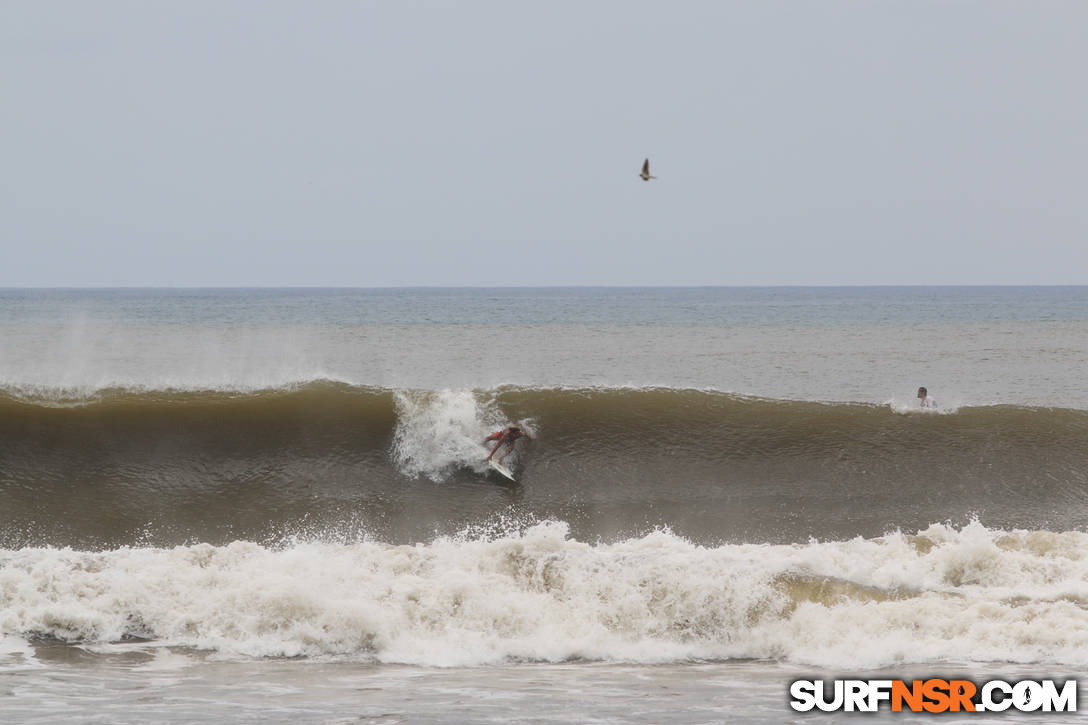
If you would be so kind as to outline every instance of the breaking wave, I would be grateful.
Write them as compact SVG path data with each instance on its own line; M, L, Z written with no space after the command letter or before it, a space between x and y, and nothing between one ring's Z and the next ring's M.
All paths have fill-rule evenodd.
M851 669L920 662L1000 661L1081 666L1088 664L1088 534L989 529L976 522L958 528L938 523L917 533L791 545L699 545L665 530L607 544L574 540L563 522L548 521L489 535L440 537L426 544L297 542L276 548L245 542L91 552L52 548L0 551L0 634L102 646L135 639L244 657L331 657L439 666L479 665L509 661L605 660L641 663L756 658Z
M427 540L505 512L568 521L576 537L629 537L663 525L701 542L736 541L790 542L924 527L934 520L964 523L974 517L991 526L1059 530L1083 528L1088 522L1084 501L1088 489L1088 411L1007 406L961 407L948 414L904 414L898 406L759 399L709 391L666 389L595 389L389 390L322 381L291 388L242 393L226 391L102 391L91 401L8 393L0 396L0 545L66 545L96 548L138 543L225 542L238 538L265 541L292 530L357 528L394 543ZM515 421L537 434L510 457L520 484L504 487L489 478L484 463L486 434Z

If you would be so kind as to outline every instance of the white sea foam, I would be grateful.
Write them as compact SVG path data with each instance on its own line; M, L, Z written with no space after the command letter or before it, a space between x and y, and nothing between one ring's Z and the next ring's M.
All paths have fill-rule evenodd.
M884 402L894 413L906 415L947 415L956 413L966 404L961 401L950 398L944 399L932 407L925 408L921 407L917 398L905 401L894 397Z
M12 634L0 633L0 673L44 667L35 656L34 649L24 637Z
M547 522L493 536L447 538L412 546L307 543L277 550L242 541L219 547L204 544L170 549L138 548L95 553L53 549L0 551L0 636L42 635L88 643L112 643L127 635L155 638L158 643L214 650L222 656L336 656L435 666L476 665L514 659L560 661L575 658L644 662L737 658L771 658L826 667L861 668L916 662L967 661L1024 662L1084 666L1088 658L1088 533L990 530L976 523L959 529L937 524L917 535L891 534L878 538L787 546L753 545L698 546L663 530L618 543L592 545L569 539L565 523Z
M397 414L397 424L394 436L394 462L400 472L409 477L425 476L435 481L442 481L454 468L467 467L482 473L486 468L484 461L488 451L483 442L488 435L508 425L493 399L469 390L443 390L439 391L398 391L395 395Z

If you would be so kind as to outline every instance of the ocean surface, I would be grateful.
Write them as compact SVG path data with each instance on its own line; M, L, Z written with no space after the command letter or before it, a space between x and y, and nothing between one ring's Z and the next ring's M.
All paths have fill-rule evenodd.
M39 723L339 722L742 723L837 722L847 716L792 713L787 685L799 677L1082 678L1088 659L1088 287L666 288L0 290L0 720ZM487 470L484 437L513 422L533 433L507 460L519 481L511 483ZM922 410L914 392L926 385L938 407ZM869 721L908 722L911 718L885 711ZM1079 723L1077 713L1046 720Z

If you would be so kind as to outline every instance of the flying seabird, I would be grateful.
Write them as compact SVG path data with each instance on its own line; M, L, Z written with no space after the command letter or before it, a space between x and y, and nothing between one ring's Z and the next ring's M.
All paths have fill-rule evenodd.
M647 181L651 179L656 179L656 177L650 175L649 170L649 161L647 157L644 162L640 175L640 177L643 181Z

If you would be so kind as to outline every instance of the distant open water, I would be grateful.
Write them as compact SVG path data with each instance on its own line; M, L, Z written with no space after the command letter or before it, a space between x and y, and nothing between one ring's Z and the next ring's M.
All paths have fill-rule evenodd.
M1088 395L1081 371L1088 354L1088 287L1048 288L812 288L289 290L0 290L0 386L48 396L91 394L102 387L214 390L270 389L322 379L390 389L489 389L504 385L557 388L635 386L707 389L781 399L913 404L914 389L923 384L945 405L1007 404L1088 409Z
M440 722L458 708L463 722L509 721L533 699L543 721L659 721L666 711L682 722L779 722L787 716L785 686L798 673L880 671L1068 674L1088 665L1088 391L1088 288L574 289L452 290L0 290L0 697L0 707L27 722L68 722L74 710L113 722L206 720ZM509 486L486 474L482 438L513 420L537 434L511 457L520 482ZM140 692L144 711L111 708L110 692ZM940 407L920 412L912 392L927 385ZM644 706L617 710L611 696Z

